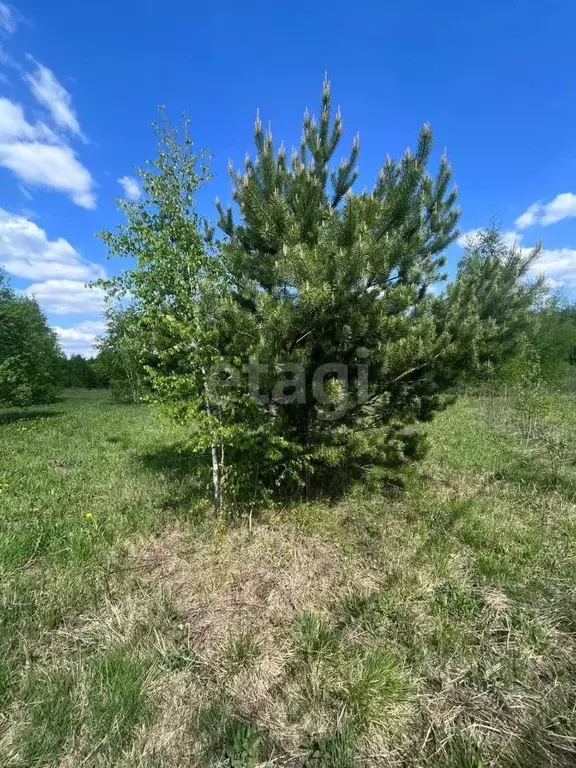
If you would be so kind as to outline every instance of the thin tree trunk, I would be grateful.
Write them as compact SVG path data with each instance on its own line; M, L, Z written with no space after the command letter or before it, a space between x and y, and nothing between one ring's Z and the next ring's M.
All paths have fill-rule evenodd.
M214 502L219 513L221 511L222 503L220 476L220 468L218 456L218 446L217 441L213 439L211 443L212 475ZM206 408L208 416L212 416L210 404L208 385L206 380L206 376L204 368L202 368L202 373L204 377L204 385L206 396Z
M216 442L212 441L211 447L212 461L212 475L214 499L217 509L220 510L221 506L220 474L219 468L217 446Z

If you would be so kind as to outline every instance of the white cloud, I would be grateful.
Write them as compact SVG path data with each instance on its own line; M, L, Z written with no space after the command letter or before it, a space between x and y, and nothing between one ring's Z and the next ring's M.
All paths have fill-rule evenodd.
M0 30L12 35L17 30L17 22L15 16L11 7L3 2L0 2Z
M52 326L59 338L62 347L67 355L77 354L81 354L85 357L93 357L96 351L93 345L96 337L104 332L106 326L102 321L85 321L74 326L65 328L60 326Z
M9 85L10 81L7 72L9 70L13 70L17 72L21 72L22 68L18 61L12 57L0 43L0 65L7 71L3 73L3 78L5 83ZM2 31L0 27L0 34Z
M21 105L11 102L8 98L0 97L0 143L22 140L29 141L45 141L51 143L58 143L58 138L50 128L42 122L38 122L34 124L30 124L26 119Z
M25 294L35 296L45 311L61 315L84 314L99 314L104 310L105 291L100 287L90 288L82 282L65 279L51 279L44 282L33 283L24 290Z
M84 140L86 140L81 130L79 122L72 104L72 99L70 94L62 85L51 70L38 62L34 61L37 69L31 74L27 73L24 77L37 101L48 110L55 124L60 128Z
M502 237L506 245L510 247L514 245L518 245L522 239L523 235L515 230L510 230L502 233Z
M23 216L10 213L0 208L0 262L8 273L26 279L39 281L54 278L61 278L90 281L104 276L104 269L99 265L84 261L70 243L64 239L49 240L46 232L35 223Z
M55 329L63 339L70 341L89 341L105 331L106 326L103 321L85 321L68 328L63 328L58 326L54 326Z
M94 183L91 174L78 160L70 147L49 145L38 142L16 142L14 143L0 143L0 165L9 169L22 181L31 186L47 187L68 194L77 205L89 209L96 208L96 200L93 190Z
M576 288L576 249L564 248L559 249L544 249L538 259L534 264L531 269L533 275L544 273L552 287L564 286Z
M77 205L90 209L96 208L95 184L90 172L81 164L72 148L45 123L40 121L32 123L27 120L21 105L4 97L0 97L0 165L12 171L21 182L30 186L45 187L68 194ZM74 130L74 123L68 127Z
M543 226L548 226L567 218L576 217L576 194L568 192L557 195L554 199L547 203L538 202L531 205L516 221L516 226L520 229L524 229L538 223Z
M544 206L544 214L540 222L545 226L556 223L564 219L576 216L576 195L572 193L564 193L556 196L551 202Z
M536 277L543 273L546 277L551 288L563 286L572 288L576 288L576 249L566 248L559 249L543 249L539 257L530 270L532 276ZM502 233L503 241L509 246L515 244L519 246L523 236L521 232L511 230ZM456 242L463 248L467 246L469 242L473 243L475 238L483 230L479 229L473 229L463 233ZM533 249L525 246L521 247L522 253L528 253ZM519 226L518 219L515 226Z
M118 182L122 187L124 191L124 195L128 200L135 201L139 199L142 192L139 184L136 178L129 176L124 176L118 179Z
M540 213L540 207L541 207L539 203L534 203L519 217L516 219L515 224L518 229L524 229L531 226L536 223L539 217Z

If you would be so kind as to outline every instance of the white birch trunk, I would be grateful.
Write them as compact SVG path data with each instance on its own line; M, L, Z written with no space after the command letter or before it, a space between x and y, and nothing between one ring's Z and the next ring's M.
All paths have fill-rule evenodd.
M220 467L218 455L218 443L213 439L211 443L212 475L214 502L218 511L221 511L222 503L220 477ZM212 416L209 397L209 393L205 370L202 367L202 373L204 377L204 385L206 396L206 409L209 416Z

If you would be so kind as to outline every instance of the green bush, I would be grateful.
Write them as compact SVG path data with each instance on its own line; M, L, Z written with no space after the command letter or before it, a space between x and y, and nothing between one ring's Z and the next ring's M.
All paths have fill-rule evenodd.
M55 332L51 330L36 300L26 296L18 296L7 284L4 277L0 272L0 405L27 406L51 401L62 384L61 376L63 356L58 344Z

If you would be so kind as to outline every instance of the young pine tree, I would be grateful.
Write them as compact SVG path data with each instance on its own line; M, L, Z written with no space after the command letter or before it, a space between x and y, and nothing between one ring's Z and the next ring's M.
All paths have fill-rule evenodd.
M474 307L479 321L478 335L473 348L477 364L473 374L483 378L506 377L506 370L512 368L538 368L536 336L539 316L536 311L547 293L545 276L530 278L531 271L541 252L540 244L529 250L506 243L498 227L494 224L469 238L464 256L459 263L456 279L448 289L448 304L452 308Z
M265 133L258 116L254 131L256 158L246 157L244 172L231 171L239 221L217 201L221 227L228 238L222 250L236 303L248 317L257 341L251 353L273 373L261 383L269 414L281 423L284 435L308 448L320 464L356 466L400 461L419 452L419 440L411 424L428 419L445 403L445 395L466 364L464 352L475 332L475 319L470 315L454 323L428 289L443 278L444 250L457 237L456 189L450 189L451 169L444 155L435 176L427 172L434 140L427 124L421 129L414 152L407 150L399 160L386 159L370 191L354 192L360 141L354 138L348 157L335 164L343 131L341 113L332 114L330 84L324 81L319 120L305 113L301 143L288 160L283 144L276 150L271 132ZM279 408L272 397L279 370L303 370L305 397L288 396ZM314 375L325 370L322 400L315 396Z

